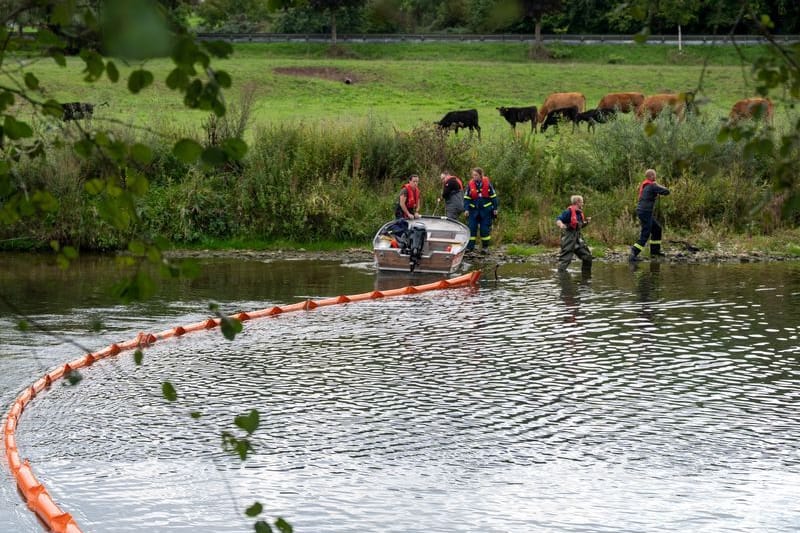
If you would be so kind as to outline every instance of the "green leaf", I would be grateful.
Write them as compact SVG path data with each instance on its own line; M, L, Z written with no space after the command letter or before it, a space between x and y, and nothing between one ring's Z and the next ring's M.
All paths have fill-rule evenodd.
M145 243L139 240L132 240L128 245L128 250L133 254L139 256L143 256L145 252L146 248Z
M203 150L200 144L190 139L181 139L173 146L173 154L180 160L186 163L193 163L199 158Z
M105 68L107 76L110 81L114 83L118 82L120 75L119 71L113 61L109 60L106 64Z
M154 78L152 72L142 69L138 69L131 73L128 80L128 88L132 93L136 94L153 83Z
M95 196L101 193L105 188L105 180L95 178L85 182L84 187L88 194Z
M269 524L262 520L258 520L254 525L254 529L256 533L273 533L271 528Z
M144 197L147 193L149 189L149 180L142 174L132 170L128 170L126 181L127 189L132 194L138 197Z
M63 114L63 110L59 102L53 99L49 99L42 105L42 112L46 115L57 118L61 118Z
M22 332L26 332L30 330L30 323L25 320L20 320L17 324L17 329L21 331Z
M226 162L227 157L225 152L222 148L213 146L205 149L201 156L202 161L208 165L212 166L216 166Z
M245 514L249 517L253 517L257 516L263 512L263 506L260 502L256 502L245 510Z
M139 349L138 349L134 352L134 361L137 366L141 365L143 361L143 350Z
M198 419L202 417L202 413L198 411L191 411L190 414L191 418L196 419Z
M130 152L133 159L137 162L143 165L149 164L153 159L153 155L152 150L148 146L141 143L134 143L130 148Z
M36 190L31 197L33 203L40 211L47 212L54 212L58 210L59 202L51 192L42 190Z
M83 72L87 73L83 80L91 82L95 81L101 77L105 71L105 65L102 56L98 53L94 51L90 51L83 49L80 55L86 65Z
M226 58L233 53L233 48L231 44L227 42L223 41L205 41L201 43L204 48L212 55L219 58Z
M184 71L179 68L174 68L166 78L166 85L171 89L176 90L180 89L181 90L185 89L189 83L189 77Z
M64 256L71 260L74 260L78 258L78 250L71 246L64 246L62 249L62 254L63 252Z
M167 401L173 402L177 400L177 394L175 389L173 385L169 382L166 381L162 383L162 394Z
M191 279L196 278L201 273L201 268L199 264L196 260L189 259L181 262L180 265L180 276Z
M56 64L62 67L66 67L66 61L65 57L62 53L57 51L53 51L51 54L51 58L53 59Z
M257 428L259 424L259 413L257 409L252 409L249 414L236 416L234 420L235 425L246 431L248 434L252 434Z
M232 80L230 75L226 71L215 71L214 76L220 87L226 88L230 88L232 84Z
M58 2L54 2L49 6L52 6L49 19L50 23L60 26L68 26L71 22L72 17L75 9L75 1L60 1Z
M39 81L37 77L33 74L29 72L27 72L24 77L24 81L27 88L34 91L39 89Z
M236 138L230 138L223 141L222 148L229 158L235 160L239 160L243 159L248 149L247 144L242 139Z
M78 141L73 145L76 153L83 158L88 159L91 155L94 149L94 145L89 139L85 139L85 138Z
M5 134L9 139L16 140L23 138L31 137L33 134L33 130L27 123L20 121L9 115L6 115L3 125L3 129Z
M66 386L73 386L78 384L83 378L80 372L76 370L70 370L69 372L65 373L64 377Z
M221 317L220 324L220 328L223 335L227 340L234 340L236 335L241 332L243 328L242 323L238 319L227 317Z
M701 143L694 146L693 149L694 152L699 155L707 155L711 153L712 148L711 144L707 143Z
M281 533L293 533L293 529L291 525L287 521L280 517L276 519L275 524L278 529Z

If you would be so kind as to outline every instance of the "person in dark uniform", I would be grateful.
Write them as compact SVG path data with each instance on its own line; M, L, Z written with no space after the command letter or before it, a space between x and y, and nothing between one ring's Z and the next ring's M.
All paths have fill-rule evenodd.
M476 167L471 170L471 178L465 191L464 200L464 207L470 232L470 239L466 249L468 253L474 250L479 230L482 246L481 253L487 254L491 241L491 229L493 220L498 216L498 201L496 192L490 181L481 168Z
M585 217L583 210L584 198L579 195L573 195L570 199L570 206L556 218L556 225L562 230L558 272L565 272L575 254L582 262L582 270L591 270L592 260L591 252L581 235L581 229L590 222L590 218Z
M462 192L464 188L462 182L457 176L453 175L448 171L441 172L441 178L443 186L442 198L445 200L445 213L448 218L458 220L463 212L463 196Z
M640 236L636 243L632 246L629 261L634 262L639 260L639 255L642 251L650 238L650 257L664 256L661 250L662 227L654 217L656 201L659 195L667 195L671 192L666 188L656 183L656 170L648 169L645 173L645 180L639 185L638 202L636 211L641 225L641 231Z

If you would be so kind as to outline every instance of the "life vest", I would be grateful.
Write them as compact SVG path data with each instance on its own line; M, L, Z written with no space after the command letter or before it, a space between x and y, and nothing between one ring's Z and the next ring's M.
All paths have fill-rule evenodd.
M638 199L641 199L642 194L645 187L656 182L654 181L656 180L646 179L640 184L638 194Z
M481 189L479 192L478 190L476 182L474 179L470 180L469 185L469 189L468 196L473 200L477 200L479 197L488 199L490 196L490 184L488 176L483 176Z
M569 227L574 230L582 226L585 221L585 217L582 211L580 211L575 205L571 205L567 208L570 210L570 220ZM580 221L578 218L578 214L580 214Z
M414 187L409 183L405 183L402 188L406 190L406 205L407 209L411 210L416 208L419 204L419 195L420 193L419 188Z

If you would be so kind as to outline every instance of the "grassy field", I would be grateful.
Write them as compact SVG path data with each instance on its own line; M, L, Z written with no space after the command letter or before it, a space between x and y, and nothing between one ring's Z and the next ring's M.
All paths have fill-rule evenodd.
M399 186L412 171L422 175L423 212L431 212L441 191L438 176L444 167L466 177L471 166L484 166L501 193L502 214L492 235L497 244L558 246L559 233L553 222L571 194L584 194L594 222L585 234L596 249L630 246L639 230L631 210L643 169L653 167L674 193L659 206L672 236L682 235L710 250L726 239L755 243L750 237L772 235L772 240L759 246L785 249L787 242L797 240L794 220L778 221L781 203L770 195L772 158L745 153L741 143L717 142L719 124L735 100L755 93L748 67L731 47L691 46L682 54L664 45L555 46L549 52L562 60L531 61L524 43L449 43L349 45L334 51L322 44L239 44L232 59L216 63L232 75L235 85L226 96L232 104L249 92L255 98L247 137L251 148L240 167L211 171L182 164L173 157L169 140L142 135L157 157L142 170L152 185L141 206L143 232L164 237L180 245L223 246L217 243L365 243L392 212ZM606 93L624 91L654 92L699 90L702 118L679 123L662 116L655 131L646 130L629 115L598 127L595 133L567 128L533 136L512 137L496 106L539 105L551 91L582 91L590 108ZM203 124L209 113L183 109L179 97L162 84L171 65L167 59L147 63L158 81L137 97L106 79L88 86L80 80L81 61L71 58L65 70L52 63L35 61L25 65L39 77L49 96L65 101L109 102L96 110L95 124L105 119L130 123L168 134L191 135L204 142ZM102 159L80 160L69 150L52 149L45 162L20 166L19 174L32 187L43 182L61 201L60 213L39 225L11 228L8 237L27 235L32 242L66 241L88 249L124 248L128 236L111 231L97 220L95 202L83 192L84 177L106 173ZM448 110L478 108L482 130L481 141L464 133L443 136L430 125ZM774 137L787 130L797 111L777 97ZM68 128L44 130L62 138L75 132ZM755 47L742 50L748 58L760 51Z
M281 122L357 122L369 116L402 131L437 120L448 110L477 108L485 131L506 131L507 126L494 108L501 106L540 105L548 93L562 91L583 91L591 108L607 92L636 91L646 93L697 90L702 76L703 114L712 119L724 116L734 101L754 94L748 65L743 66L734 47L686 46L682 55L673 47L658 45L632 45L552 46L551 54L562 59L536 63L527 59L528 47L525 43L482 43L353 44L342 47L336 57L329 57L329 47L321 44L266 43L237 45L233 57L217 64L233 76L235 85L228 93L229 101L236 102L245 87L254 92L253 125ZM171 67L169 60L152 61L146 65L156 73L156 84L135 97L122 85L103 80L88 86L80 80L81 61L72 57L65 70L50 62L38 62L29 67L42 81L48 95L64 101L108 102L110 106L97 109L97 119L112 118L161 130L198 128L206 113L186 110L162 81ZM750 46L743 51L748 58L759 50ZM348 85L342 81L347 77L354 81Z

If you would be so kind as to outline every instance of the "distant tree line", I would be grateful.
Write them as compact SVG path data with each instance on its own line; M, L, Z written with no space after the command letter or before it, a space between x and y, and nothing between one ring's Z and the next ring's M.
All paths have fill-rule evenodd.
M304 33L406 33L433 32L468 33L518 33L627 34L641 32L643 20L650 34L676 34L679 26L685 34L728 34L737 24L737 33L743 33L741 16L742 12L768 16L775 25L773 34L800 34L800 3L796 0L203 0L184 1L172 1L184 15L191 16L200 29L208 31L247 32Z

